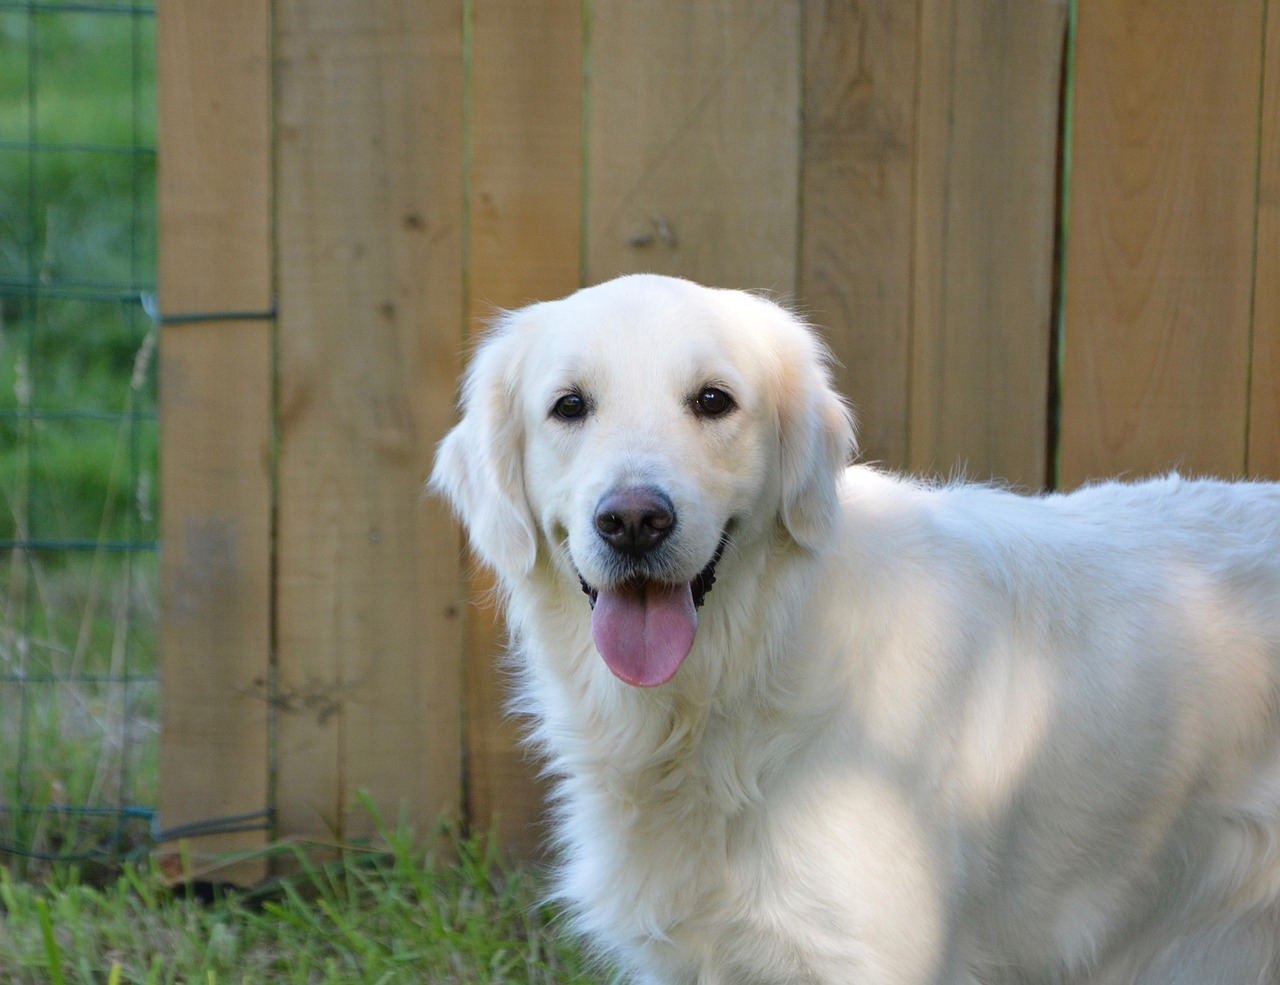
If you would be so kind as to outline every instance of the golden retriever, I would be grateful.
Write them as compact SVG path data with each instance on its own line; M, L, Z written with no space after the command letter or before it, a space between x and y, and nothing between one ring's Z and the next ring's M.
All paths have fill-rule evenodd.
M432 481L463 519L476 553L497 572L521 677L516 702L558 782L559 890L578 926L636 982L666 985L1029 985L1255 985L1280 978L1280 485L1163 479L1029 498L984 485L924 483L855 464L852 418L831 384L824 347L802 321L763 297L638 274L502 316L477 348L463 384L460 421L440 446Z

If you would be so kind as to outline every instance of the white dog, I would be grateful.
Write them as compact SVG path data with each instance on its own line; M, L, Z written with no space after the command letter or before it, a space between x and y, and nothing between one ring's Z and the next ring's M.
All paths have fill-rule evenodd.
M561 890L581 928L638 982L671 985L1102 983L1252 985L1280 979L1280 485L1164 479L1030 498L983 486L925 484L846 463L854 448L850 415L831 387L823 348L802 322L762 297L653 276L630 276L504 316L477 349L464 383L461 421L441 445L433 479L464 520L476 552L498 573L523 684L518 700L558 781Z

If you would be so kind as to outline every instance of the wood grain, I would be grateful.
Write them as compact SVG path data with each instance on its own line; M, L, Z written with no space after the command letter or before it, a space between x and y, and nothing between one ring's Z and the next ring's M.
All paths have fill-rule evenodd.
M715 286L766 289L789 295L795 290L798 222L800 47L800 8L787 0L724 0L695 4L672 0L632 3L625 0L597 0L591 5L588 122L587 282L640 270L684 276Z
M532 0L514 6L504 0L472 0L470 104L471 108L470 228L468 324L475 329L496 310L566 295L578 287L582 262L582 139L583 29L581 0ZM466 631L467 789L471 822L479 829L496 833L505 849L529 855L541 844L544 791L534 778L536 766L518 742L519 724L503 712L508 682L499 668L504 634L495 607L478 602L467 607ZM488 598L493 584L487 573L476 573L467 592L474 601Z
M267 684L270 671L271 556L271 326L266 320L166 326L160 340L162 607L160 634L161 694L164 712L160 746L159 822L165 829L268 809L269 759ZM267 310L271 305L269 5L267 0L235 0L214 6L187 0L164 0L158 5L160 298L164 315ZM180 853L188 859L244 851L266 844L266 829L193 839ZM219 872L219 878L250 884L266 873L262 863L243 863Z
M497 308L510 308L567 294L578 288L582 264L583 158L583 6L580 0L531 0L515 5L503 0L471 0L470 179L469 324L475 327Z
M287 0L276 4L276 42L279 55L277 235L280 277L277 586L278 706L277 803L281 833L368 834L374 821L355 804L363 788L390 822L404 810L420 831L457 808L460 770L461 582L458 535L442 504L420 499L435 444L449 426L462 345L462 1Z
M268 251L271 237L271 170L270 3L266 0L231 0L213 5L193 0L162 0L157 4L159 137L162 142L158 172L161 301L165 314L269 310L272 299L272 268Z
M1263 87L1261 103L1257 230L1254 277L1254 301L1247 470L1251 476L1280 480L1280 5L1272 0L1267 11Z
M921 6L917 127L911 381L908 462L916 470L948 474L960 468L973 478L998 477L1027 488L1043 487L1047 477L1048 395L1056 234L1056 186L1066 4L1057 0L1017 3L1006 0L925 0Z
M804 4L804 118L798 301L803 312L822 328L838 361L837 384L858 411L861 456L893 468L905 467L908 414L915 147L917 6L892 0L825 0Z
M1078 24L1074 139L1067 263L1061 454L1062 481L1067 486L1119 473L1137 475L1176 467L1190 473L1241 474L1245 467L1246 416L1253 264L1262 0L1209 5L1190 0L1171 0L1157 5L1137 0L1081 4Z
M266 324L241 322L167 328L161 350L161 435L162 545L161 694L164 708L160 769L160 825L167 828L265 811L269 804L268 694L270 643L271 338ZM193 858L245 850L265 844L268 835L265 830L194 839L182 854ZM261 865L248 864L224 871L219 877L250 885L266 873Z

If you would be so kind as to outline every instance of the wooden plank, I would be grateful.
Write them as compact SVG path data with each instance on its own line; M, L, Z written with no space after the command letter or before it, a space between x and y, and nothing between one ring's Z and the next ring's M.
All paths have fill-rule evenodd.
M227 0L213 5L194 0L162 0L157 4L159 137L161 142L158 174L161 300L165 314L229 311L267 311L272 299L272 269L268 251L271 237L270 10L269 0Z
M1252 476L1280 480L1280 2L1270 0L1267 8L1263 96L1261 104L1257 236L1254 281L1253 347L1251 365L1251 400L1247 471Z
M642 4L618 0L594 0L589 28L588 177L586 280L593 282L640 270L680 275L718 286L767 289L790 295L795 289L798 218L800 71L800 5L784 0L730 0L693 4L678 0L652 0Z
M514 5L504 0L471 0L470 182L469 325L477 326L498 308L515 308L532 300L558 298L578 288L582 259L582 149L583 29L581 0L536 0ZM496 608L488 604L468 606L466 622L466 677L468 804L473 826L497 834L504 849L531 854L541 843L544 791L534 778L535 766L518 742L519 724L503 713L507 682L497 669L503 636ZM478 572L468 591L471 599L489 599L493 582Z
M277 791L281 834L332 833L343 839L368 834L374 825L355 797L363 789L390 823L404 810L420 831L457 809L460 771L461 579L457 533L442 504L419 497L436 443L450 424L462 341L462 1L283 0L275 5L278 58L279 448L277 563L278 736Z
M910 345L916 80L917 8L894 0L823 0L804 4L805 42L801 229L798 296L801 308L822 328L838 360L837 383L858 411L862 458L899 469L906 465Z
M229 322L166 328L161 353L161 443L163 617L161 625L163 728L161 738L160 821L164 829L265 811L268 806L268 687L270 638L271 335L267 323ZM194 839L186 854L201 855L242 851L265 844L264 830ZM266 873L260 865L248 865L221 873L231 881L251 883Z
M160 337L160 377L162 540L161 696L164 710L160 754L159 816L163 828L264 811L268 807L269 743L265 684L270 661L271 325L258 321L165 327ZM159 182L160 295L165 315L264 310L271 305L269 5L267 0L234 0L215 6L184 0L164 0L158 5L160 161ZM266 843L266 830L198 838L190 843L187 857L248 850ZM248 863L219 872L219 877L250 884L266 873L263 865Z
M1078 19L1074 137L1067 265L1060 474L1066 487L1120 472L1140 474L1176 467L1189 473L1241 474L1244 464L1257 154L1261 0L1206 5L1196 0L1171 0L1155 5L1139 0L1081 3Z
M570 293L578 287L582 261L582 161L583 29L581 0L530 0L514 5L504 0L472 0L470 107L470 324L488 317L495 308L509 308Z
M1059 0L926 0L921 4L913 303L911 400L908 460L913 469L951 473L959 467L975 478L999 477L1028 488L1041 488L1047 478L1048 392L1055 256L1059 113L1067 4Z

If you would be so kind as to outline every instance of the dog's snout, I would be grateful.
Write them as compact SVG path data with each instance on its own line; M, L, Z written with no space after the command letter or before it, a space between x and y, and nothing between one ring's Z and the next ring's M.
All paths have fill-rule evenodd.
M653 548L670 534L676 523L675 510L670 498L659 490L649 487L639 487L619 490L606 495L597 506L595 525L600 537L615 549L628 553L638 554Z

